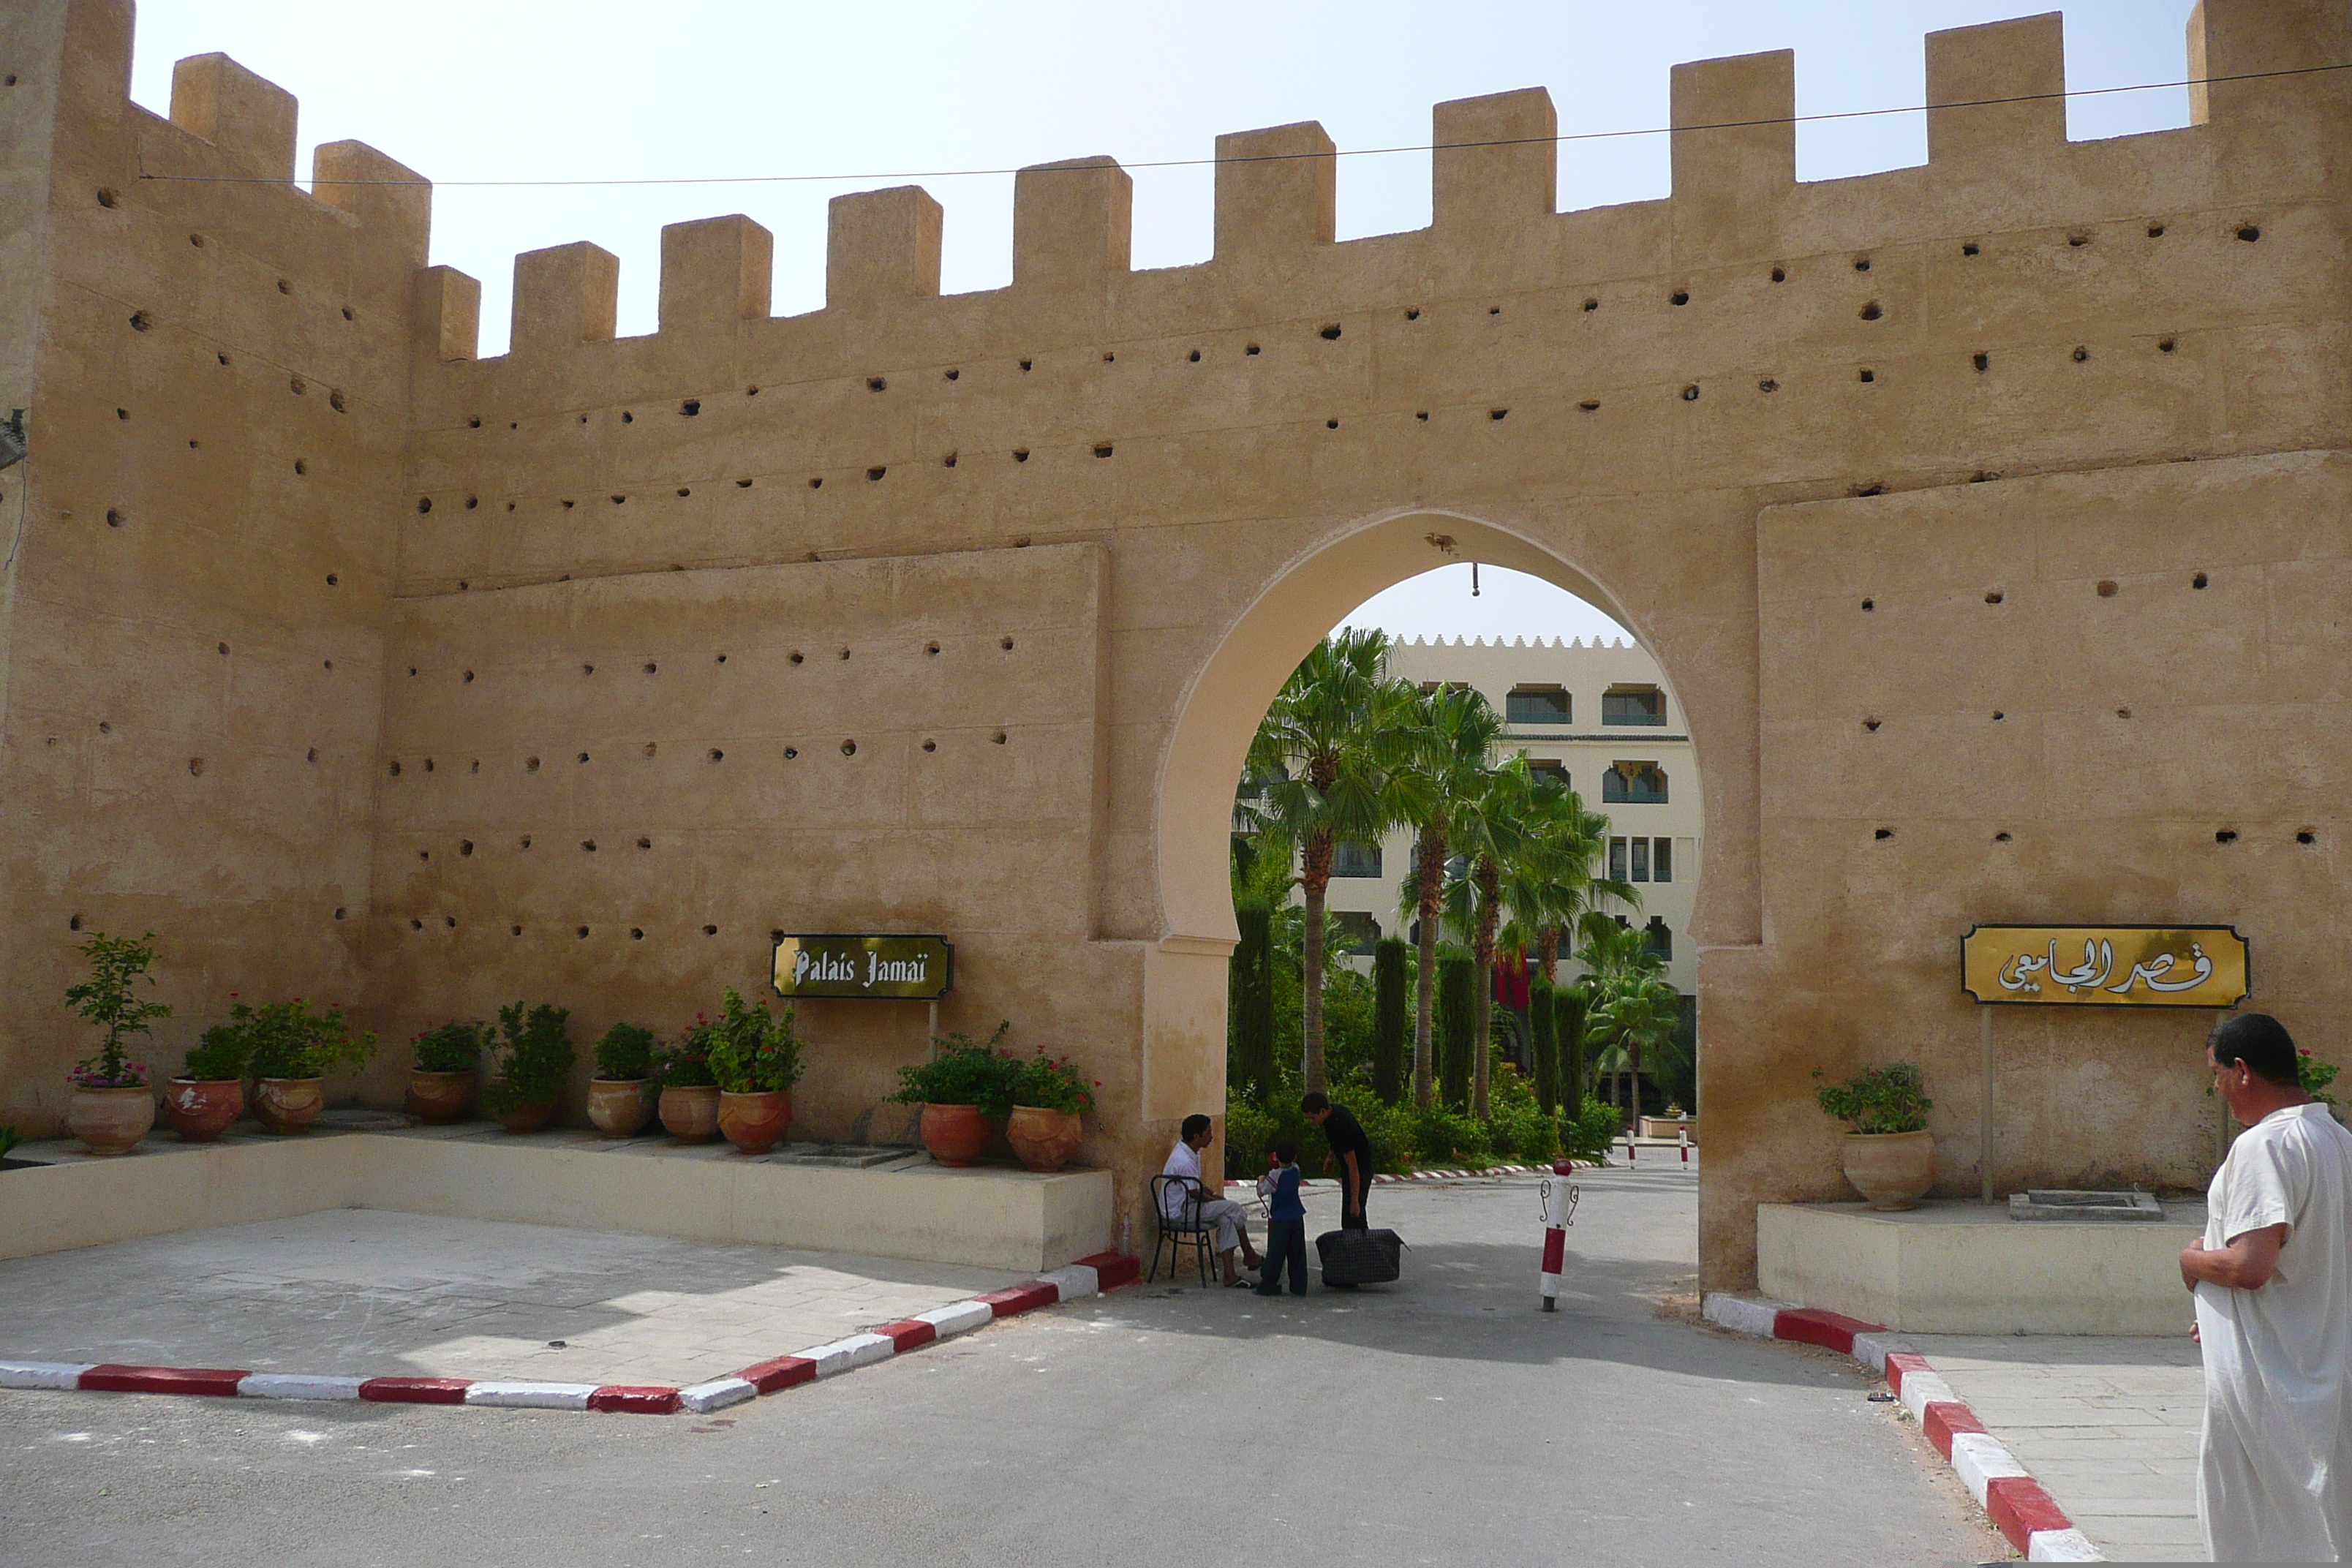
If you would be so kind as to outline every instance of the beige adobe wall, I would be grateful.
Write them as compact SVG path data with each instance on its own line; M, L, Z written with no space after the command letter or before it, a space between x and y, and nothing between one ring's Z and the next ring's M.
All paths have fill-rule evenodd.
M1822 1191L1834 1140L1806 1094L1822 1056L1916 1040L1943 1079L1952 1004L1932 985L1959 930L1996 903L1978 843L1901 826L1872 908L1813 865L1896 806L1940 810L1956 752L1858 792L1864 762L1792 728L1764 663L1832 624L1787 609L1808 517L1905 518L1874 556L1898 597L1942 570L1946 518L1999 503L2003 525L2071 544L2070 570L2126 580L2153 540L2095 524L2186 473L2222 487L2217 505L2168 513L2281 573L2341 531L2340 512L2306 515L2304 536L2239 526L2271 479L2232 461L2347 445L2346 76L2212 82L2191 128L2071 145L2056 99L1934 110L1928 165L1811 185L1794 181L1793 59L1780 53L1678 68L1670 199L1557 214L1550 103L1539 90L1439 106L1433 228L1334 244L1330 142L1312 124L1221 138L1214 258L1192 268L1129 269L1127 176L1099 159L1022 174L1009 288L941 298L937 205L912 188L835 202L825 310L769 318L767 235L740 217L667 232L659 332L615 340L611 257L570 246L520 259L513 352L476 363L471 285L424 261L421 194L337 209L281 186L142 186L117 210L87 199L105 179L227 157L122 102L120 0L39 0L79 37L59 115L49 277L35 403L44 411L12 637L9 1104L43 1120L76 1042L55 1010L73 913L166 937L175 999L213 1004L231 982L336 984L366 967L369 1017L394 1034L498 995L578 999L585 1016L667 1006L728 971L755 980L771 930L909 920L977 936L949 1026L985 1029L1003 1015L1103 1065L1098 1142L1129 1203L1179 1117L1222 1094L1225 826L1247 734L1305 647L1374 590L1465 555L1542 574L1610 609L1657 659L1688 719L1711 820L1695 927L1712 1116L1703 1254L1709 1286L1752 1279L1755 1202ZM896 658L927 620L967 637L1018 614L1076 634L1052 571L990 576L1024 546L1097 552L1092 674L1024 665L974 680L970 705L1007 714L1004 767L973 771L958 808L984 826L898 855L921 768L890 757L882 804L839 842L796 826L775 742L827 710L772 662L729 697L715 668L682 695L601 710L549 673L566 663L696 657L675 624L763 655L819 626ZM2300 877L2202 884L2134 826L2169 802L2200 817L2238 810L2239 793L2140 729L2118 793L2051 893L2145 919L2248 918L2242 899L2317 931L2338 905ZM2352 53L2333 0L2212 0L2192 26L2196 58L2217 78L2344 63ZM2054 16L1934 36L1928 95L1951 105L2052 92L2064 80ZM2174 1114L2169 1058L2193 1023L2063 1024L2086 1106ZM1901 735L2014 641L1822 642L1820 658L1877 660L1885 737ZM2042 1101L2041 1158L2091 1167L2179 1169L2194 1135ZM619 773L563 787L488 761L536 744L544 768L605 733L729 753L707 784ZM593 897L687 934L641 957L476 935L509 908L542 921ZM804 1092L830 1123L882 1081L900 1026L812 1019L826 1044ZM404 836L590 835L597 858L423 875ZM2160 648L2161 621L2110 618L2138 600L2053 595L2050 645ZM1903 986L1818 989L1824 944L1880 931ZM897 604L792 584L787 568L909 559ZM481 793L392 792L388 763L481 745ZM2333 993L2257 935L2261 1000L2307 1019ZM2326 645L2342 601L2277 599L2261 657ZM711 826L613 868L604 835L631 840L669 792ZM1790 772L1827 773L1822 845L1783 861ZM386 627L390 745L377 742L372 696L320 678L317 659L369 669ZM496 700L469 710L446 676L461 646L500 671ZM2340 758L2297 737L2283 743L2315 788L2342 791ZM355 395L340 421L284 390L294 373ZM110 425L119 385L160 394L157 416ZM904 689L887 669L860 693L887 730ZM462 918L445 956L407 923L447 910ZM2050 747L2014 764L2052 784L2074 765Z
M159 994L182 1011L149 1054L164 1071L233 990L365 1003L362 970L383 621L390 603L393 537L386 510L404 443L412 273L425 257L426 192L293 187L293 99L218 55L180 62L169 121L127 102L132 20L128 4L85 0L12 9L6 38L11 145L34 149L36 110L47 111L46 264L11 276L1 321L33 324L30 371L7 401L29 405L30 456L0 478L8 516L5 727L0 777L12 844L4 883L10 1003L0 1020L0 1118L30 1131L53 1125L65 1101L64 1068L90 1045L60 1002L83 931L156 931L166 953ZM355 142L320 148L318 177L396 178L406 172ZM24 212L36 185L20 169L9 200Z

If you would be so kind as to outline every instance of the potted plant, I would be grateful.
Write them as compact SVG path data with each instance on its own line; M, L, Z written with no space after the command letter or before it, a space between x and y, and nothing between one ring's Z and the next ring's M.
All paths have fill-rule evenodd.
M482 1104L509 1134L534 1131L551 1119L557 1108L558 1097L576 1058L568 1035L568 1010L542 1003L526 1011L520 1001L499 1009L498 1064L494 1078L482 1093Z
M696 1025L683 1031L677 1043L658 1052L656 1076L661 1086L658 1100L658 1117L665 1130L679 1142L691 1144L708 1142L717 1136L720 1092L708 1059L711 1032L706 1016L698 1014Z
M652 1117L653 1107L646 1092L653 1066L655 1037L651 1030L624 1021L614 1024L595 1047L596 1075L590 1082L587 1110L591 1122L607 1138L622 1139L635 1136Z
M709 1029L708 1063L720 1090L718 1121L719 1131L744 1154L765 1153L782 1139L792 1119L791 1089L803 1073L798 1043L793 1034L794 1010L788 1005L780 1018L771 1014L765 1003L748 1006L731 985L723 993L721 1019Z
M1880 1212L1912 1209L1933 1184L1935 1173L1934 1137L1927 1130L1927 1113L1932 1107L1916 1065L1896 1063L1880 1068L1866 1068L1841 1084L1823 1084L1817 1089L1817 1101L1824 1112L1852 1128L1843 1139L1843 1167L1847 1180Z
M407 1110L425 1124L454 1124L466 1119L475 1089L475 1069L482 1055L488 1030L479 1022L453 1021L419 1033L413 1038L414 1062L405 1098Z
M1041 1047L1035 1057L1019 1065L1013 1076L1012 1106L1006 1125L1007 1140L1026 1170L1047 1173L1059 1171L1078 1150L1082 1138L1081 1117L1094 1109L1090 1081L1065 1058L1049 1058Z
M304 1132L324 1108L323 1079L338 1066L356 1068L367 1062L378 1047L374 1032L351 1030L340 1005L314 1015L300 997L286 1003L267 1003L257 1007L238 1001L231 1005L232 1028L241 1033L249 1048L248 1070L257 1081L251 1106L257 1120L272 1134L289 1135Z
M1011 1026L1008 1019L984 1043L958 1033L933 1037L934 1054L930 1060L898 1068L902 1087L892 1100L922 1107L919 1129L925 1147L938 1163L952 1166L975 1165L986 1150L993 1122L1010 1113L1013 1077L1021 1068L997 1047Z
M77 1065L69 1076L75 1090L68 1111L68 1127L95 1155L118 1155L132 1149L153 1125L155 1107L145 1066L129 1059L124 1040L127 1036L150 1034L151 1021L170 1016L169 1005L139 999L133 993L134 983L156 984L150 971L156 956L152 931L136 940L97 933L77 949L90 965L90 978L66 990L66 999L82 1019L106 1031L99 1053Z
M250 1043L246 1031L235 1026L215 1026L203 1032L199 1044L187 1052L183 1071L172 1079L164 1100L165 1118L183 1142L213 1142L244 1111L242 1083L250 1057Z

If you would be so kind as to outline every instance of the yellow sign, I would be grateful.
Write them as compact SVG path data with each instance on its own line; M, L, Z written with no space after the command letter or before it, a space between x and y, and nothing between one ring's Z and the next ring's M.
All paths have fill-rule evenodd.
M2015 925L1974 927L1962 940L1963 989L1981 1004L2229 1008L2245 997L2250 988L2249 944L2231 927Z

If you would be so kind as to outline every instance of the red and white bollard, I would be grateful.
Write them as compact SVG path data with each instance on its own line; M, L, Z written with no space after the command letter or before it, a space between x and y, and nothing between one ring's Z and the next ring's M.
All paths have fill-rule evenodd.
M1679 1132L1682 1163L1688 1163L1689 1160L1690 1147L1688 1130L1685 1126Z
M1560 1176L1547 1177L1539 1185L1545 1235L1540 1278L1540 1310L1547 1312L1556 1312L1556 1300L1564 1262L1565 1229L1570 1226L1580 1197L1580 1187Z

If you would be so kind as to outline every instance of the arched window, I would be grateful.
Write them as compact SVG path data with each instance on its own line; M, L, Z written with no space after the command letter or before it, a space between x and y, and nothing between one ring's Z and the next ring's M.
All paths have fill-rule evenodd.
M1652 915L1643 932L1650 948L1660 959L1670 961L1673 956L1673 933L1661 916Z
M1602 721L1604 725L1632 725L1659 727L1666 723L1665 701L1663 690L1653 685L1618 684L1605 690L1602 697Z
M1667 776L1654 763L1637 761L1616 761L1603 776L1602 800L1606 804L1666 804L1668 800Z

